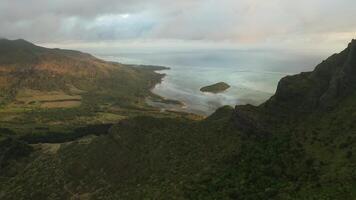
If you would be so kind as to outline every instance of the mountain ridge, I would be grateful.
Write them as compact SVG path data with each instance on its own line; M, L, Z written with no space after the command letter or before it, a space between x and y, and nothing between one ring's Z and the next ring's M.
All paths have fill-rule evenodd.
M310 72L303 72L299 74L286 76L279 81L275 94L268 100L259 106L245 105L239 105L235 107L234 117L237 127L247 132L251 132L266 133L271 121L271 116L277 117L280 123L287 121L300 119L319 112L329 112L338 108L338 105L348 97L356 93L356 40L353 39L344 50L337 54L334 54L316 66L314 70ZM278 123L274 121L272 124Z
M352 40L349 44L347 48L340 53L333 55L318 65L313 72L304 72L298 75L290 76L281 79L279 83L275 95L265 104L278 104L281 102L287 102L294 101L302 107L309 109L324 108L333 107L339 98L342 98L345 94L356 87L355 83L356 59L356 40ZM289 85L296 85L294 81L299 81L300 87L293 90L289 88ZM298 93L291 93L296 92Z
M40 70L46 70L51 71L55 73L63 73L80 74L74 72L76 71L83 70L85 64L85 70L91 70L92 74L94 70L108 70L113 67L110 63L105 62L89 54L78 51L71 50L55 49L51 49L43 47L37 46L23 39L17 40L0 40L0 67L13 67L30 68ZM68 61L70 64L73 69L68 68ZM85 75L90 74L88 71Z
M92 87L98 86L100 81L104 79L108 80L113 78L113 74L121 77L117 80L124 79L124 76L131 77L128 82L132 81L135 76L139 76L139 69L118 63L104 61L89 54L71 50L51 49L37 46L20 38L19 40L0 40L0 89L5 94L11 92L10 96L14 97L19 90L24 88L49 91L54 90L63 90L68 91L71 86L86 91ZM47 87L46 85L53 85Z
M317 66L313 72L308 72L284 78L280 82L275 96L260 106L243 105L233 108L226 106L221 108L204 120L196 121L180 117L144 116L140 115L124 119L112 126L106 135L85 137L68 143L48 145L38 144L31 155L22 160L16 157L12 168L5 168L5 174L0 174L4 178L0 180L0 198L5 200L20 199L130 199L229 199L251 200L260 199L286 200L315 199L351 200L356 198L356 147L356 97L354 85L355 78L353 70L356 66L354 60L354 40L341 54L333 55ZM23 143L7 141L7 146L19 147L21 155L27 155L29 150Z

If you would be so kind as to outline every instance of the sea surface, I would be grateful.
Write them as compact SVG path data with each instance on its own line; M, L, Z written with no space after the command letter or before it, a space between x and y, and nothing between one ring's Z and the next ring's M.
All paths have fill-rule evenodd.
M225 105L236 106L234 105L248 104L259 105L271 97L274 93L277 87L278 82L282 77L298 73L304 71L311 71L321 60L322 56L313 54L281 50L230 50L216 49L202 50L196 49L192 50L168 51L154 50L156 51L126 51L122 50L113 54L96 55L104 59L129 64L144 64L165 66L171 69L157 72L166 74L162 82L153 89L154 93L168 99L178 100L184 103L184 106L161 104L148 101L151 105L166 109L189 112L204 115L208 115L215 111L218 107ZM200 91L201 87L216 83L222 81L228 83L231 87L227 91L217 94L204 93Z

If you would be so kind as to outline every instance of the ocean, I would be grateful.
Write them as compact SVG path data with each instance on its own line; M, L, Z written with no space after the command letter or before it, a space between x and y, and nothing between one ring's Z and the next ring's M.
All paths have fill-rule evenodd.
M157 104L150 102L152 106L157 106L163 109L167 109L179 111L190 112L202 115L208 115L214 112L218 108L225 105L235 106L236 105L246 104L259 105L271 97L274 93L281 78L285 76L295 74L304 71L311 71L321 60L323 55L316 55L309 52L301 53L303 52L280 50L248 50L220 49L198 50L200 49L176 51L158 50L151 51L143 50L118 51L114 53L97 56L104 59L129 64L138 64L157 65L169 67L171 69L157 72L166 74L162 82L155 87L152 91L156 94L168 99L180 100L185 106ZM223 81L227 83L232 87L224 92L217 94L212 94L200 92L201 87Z

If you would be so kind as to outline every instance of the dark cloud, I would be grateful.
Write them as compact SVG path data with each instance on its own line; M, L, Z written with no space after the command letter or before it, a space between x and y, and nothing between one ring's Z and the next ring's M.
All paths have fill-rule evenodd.
M354 36L356 31L356 1L352 0L269 0L183 0L177 1L161 0L38 0L0 0L0 37L15 38L23 38L38 42L89 41L93 42L106 40L141 39L170 39L193 40L228 41L243 43L256 43L281 41L286 42L292 41L301 42L311 40L344 40Z

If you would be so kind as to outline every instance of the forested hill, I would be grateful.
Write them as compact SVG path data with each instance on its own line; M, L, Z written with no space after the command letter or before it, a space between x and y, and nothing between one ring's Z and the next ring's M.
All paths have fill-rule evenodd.
M331 56L318 65L313 72L307 72L292 76L287 76L280 81L275 96L265 104L266 107L271 106L287 107L289 109L294 109L293 111L300 109L304 111L326 110L332 108L338 104L344 99L354 94L356 90L356 40L352 40L346 49L339 53Z
M12 145L22 150L9 163L17 163L13 169L6 165L0 184L0 199L178 199L230 199L249 200L264 199L287 200L313 200L317 199L334 200L356 200L356 101L355 84L356 80L355 41L352 41L345 50L332 56L318 65L314 71L284 78L280 81L276 94L264 104L257 107L248 105L220 108L212 115L201 121L194 121L179 117L173 118L141 116L123 120L113 126L107 135L98 137L94 136L55 146L47 146L28 155L28 146L20 142L4 142L8 147Z

